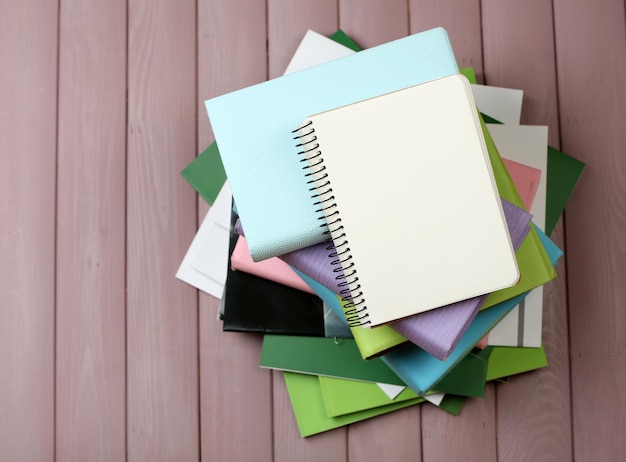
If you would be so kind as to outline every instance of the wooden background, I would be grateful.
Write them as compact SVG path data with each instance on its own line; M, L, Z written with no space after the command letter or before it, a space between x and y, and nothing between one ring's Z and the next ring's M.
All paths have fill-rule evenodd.
M626 21L623 1L509 0L223 0L1 0L0 15L0 461L19 461L419 461L626 460L626 334L626 205ZM425 404L307 439L300 439L281 375L258 368L260 338L221 332L216 301L173 278L206 207L178 172L213 140L202 100L282 74L307 28L329 35L340 27L365 48L441 24L448 29L460 66L473 66L482 83L524 89L523 123L550 125L550 143L589 164L554 237L567 253L558 268L560 278L547 287L544 336L550 367L488 388L485 399L470 400L456 419Z

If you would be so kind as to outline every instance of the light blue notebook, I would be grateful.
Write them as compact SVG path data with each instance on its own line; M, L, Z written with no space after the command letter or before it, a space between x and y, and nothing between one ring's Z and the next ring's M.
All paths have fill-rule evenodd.
M308 116L458 73L458 68L446 31L440 27L384 44L358 53L208 100L205 104L246 235L252 258L257 261L306 247L324 241L328 236L323 234L325 222L309 188L298 152L293 132ZM362 133L353 133L346 136L367 136Z
M415 392L422 395L431 390L455 365L459 361L468 354L475 345L508 313L527 296L527 292L482 311L478 314L453 351L445 361L441 361L413 344L407 344L381 357L386 364ZM553 265L555 265L563 253L543 232L536 228L540 238Z

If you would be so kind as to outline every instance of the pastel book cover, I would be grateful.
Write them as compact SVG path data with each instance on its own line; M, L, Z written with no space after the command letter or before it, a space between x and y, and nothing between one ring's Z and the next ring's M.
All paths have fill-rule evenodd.
M319 336L325 336L323 309L323 303L317 296L256 276L244 272L232 270L229 264L223 299L224 306L223 321L223 330L229 331L288 334ZM238 235L231 230L230 248L231 252L234 248ZM232 213L232 223L236 222L236 215Z
M391 327L399 332L409 340L440 359L444 359L456 345L460 337L476 314L485 297L476 297L433 310L422 313L391 323ZM340 295L347 295L338 284L341 282L342 272L335 271L336 265L332 265L333 259L329 257L328 243L323 243L283 255L279 257L298 270ZM531 215L522 209L503 200L503 208L512 242L515 249L519 247L529 231L529 226Z
M400 39L357 53L208 100L206 108L246 234L253 260L258 261L324 241L327 237L320 225L319 214L311 200L309 188L303 175L292 132L307 116L457 73L458 67L445 29L437 28ZM364 81L363 75L373 76Z
M413 344L406 344L382 356L383 361L417 394L422 395L436 388L436 384L463 358L467 355L476 344L508 313L523 300L527 292L502 302L491 308L479 312L455 349L445 361L440 361ZM553 266L557 264L558 259L562 256L562 252L542 233L542 239L546 246L541 243ZM538 239L540 234L536 234Z
M260 262L255 262L251 259L245 237L239 236L236 242L235 247L231 256L231 265L234 270L242 271L306 292L313 293L312 289L284 262L276 257L271 258Z
M311 201L326 218L329 233L336 247L336 257L345 272L344 282L349 287L355 310L348 320L375 326L512 286L519 280L519 271L468 80L459 73L419 85L311 116L304 120L296 138L302 161L308 163L308 183L315 186ZM392 204L405 203L414 213L400 214ZM380 162L380 152L393 153ZM403 245L407 236L411 245Z

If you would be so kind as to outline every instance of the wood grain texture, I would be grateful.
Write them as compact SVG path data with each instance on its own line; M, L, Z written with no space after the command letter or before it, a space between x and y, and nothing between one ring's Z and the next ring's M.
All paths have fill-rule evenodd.
M58 4L45 1L3 2L0 6L0 133L0 279L0 453L5 460L54 461L54 351L55 279L55 219L57 82Z
M191 1L158 1L130 0L129 5L128 88L127 275L128 455L128 461L199 460L199 399L197 293L191 288L173 277L183 257L196 226L196 197L179 173L197 154L196 43L196 3Z
M625 460L626 444L621 434L626 424L626 403L620 392L625 376L625 264L624 147L626 143L626 93L622 89L626 68L626 15L623 1L582 2L413 0L357 2L353 0L118 1L106 2L0 2L0 249L0 459L14 461L93 460L283 460L512 460ZM550 125L550 143L589 164L553 237L568 252L557 268L560 278L545 289L544 338L550 364L547 369L488 387L485 400L469 399L458 418L427 405L414 407L302 440L299 434L282 376L259 368L260 337L222 333L215 300L174 279L174 274L207 208L178 173L213 139L201 100L282 74L307 28L329 35L341 26L364 47L440 25L448 29L460 66L473 66L480 80L525 90L522 123Z
M390 460L397 461L421 461L422 453L421 422L421 407L423 403L353 424L348 427L348 448L349 460L353 462Z
M469 0L465 1L451 0L436 1L428 0L409 0L410 20L410 32L414 33L441 26L447 30L452 44L459 67L473 67L475 71L478 82L482 84L483 73L480 0Z
M268 0L267 4L268 12L267 16L268 32L268 78L274 78L283 74L297 47L309 28L318 33L329 36L335 32L338 26L337 0Z
M289 462L293 461L312 462L322 461L335 462L343 462L347 460L346 434L346 427L337 429L305 438L301 438L281 371L273 371L274 426L274 462Z
M259 367L261 336L222 332L222 322L218 320L219 301L201 292L199 317L200 323L200 396L201 460L249 460L270 461L273 457L272 430L272 403L271 372ZM198 144L200 150L213 141L203 100L265 80L267 72L266 29L266 10L264 1L241 0L225 2L199 1L198 6ZM199 199L199 220L203 219L208 206Z
M379 0L364 2L352 0L339 0L339 27L345 32L363 48L368 48L406 36L409 32L409 18L406 0L395 0L389 1Z
M554 12L562 147L564 151L586 162L587 168L565 214L568 273L572 402L574 456L576 460L622 460L626 458L626 441L623 437L623 430L626 426L626 401L620 392L626 379L626 345L625 341L626 321L623 308L626 304L626 261L623 257L626 249L624 230L626 226L626 184L623 179L626 163L624 148L626 144L626 93L623 88L626 71L626 31L624 3L620 1L605 1L589 3L554 1Z
M565 266L562 261L557 268L559 278L546 286L544 293L543 337L550 367L536 372L515 377L497 387L497 409L499 461L517 461L521 452L530 460L572 460L570 392L569 383L570 372L568 352L569 348ZM548 2L536 1L522 2L489 0L482 2L485 79L488 84L525 90L521 123L548 126L550 143L558 148L559 136L557 105L557 90L552 9ZM563 246L562 226L553 234L559 245Z
M126 451L125 404L125 256L126 110L126 4L122 1L103 3L66 0L61 7L60 36L57 226L57 338L64 340L57 344L56 420L57 432L56 456L58 460L95 461L123 460Z
M485 84L524 90L521 124L545 125L549 126L549 145L559 148L559 125L557 101L558 94L557 89L552 8L550 2L535 0L525 2L484 0L482 4L483 55L485 71Z
M497 461L496 423L495 414L495 388L493 384L487 384L484 399L468 399L464 404L459 416L450 415L431 405L422 405L422 436L423 458L424 462L437 461L455 461L480 462Z

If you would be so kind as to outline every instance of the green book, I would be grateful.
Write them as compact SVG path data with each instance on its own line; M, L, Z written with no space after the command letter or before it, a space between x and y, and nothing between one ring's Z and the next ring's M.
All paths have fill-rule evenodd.
M417 394L407 387L394 399L389 398L381 388L376 383L357 381L332 377L318 376L326 413L330 417L335 417L413 399L420 398Z
M408 388L402 391L397 397L392 400L375 384L364 382L320 376L319 380L327 416L336 416L364 410L375 407L387 405L396 402L410 400L419 396ZM490 381L504 378L545 367L548 363L543 345L541 348L510 347L488 347L477 354L488 360L486 380ZM450 405L445 405L445 410L450 411ZM457 398L452 395L446 395L446 398ZM454 399L449 399L448 403L457 401Z
M512 347L487 347L492 350L488 361L487 376L487 380L493 380L505 378L514 375L545 367L547 366L547 359L544 347L538 348Z
M407 386L379 357L366 361L362 359L355 341L351 339L336 340L331 338L273 335L268 334L264 336L260 363L261 367L271 368L280 370L361 381L373 383L383 383L403 386ZM469 354L437 384L436 391L468 397L483 397L490 350Z
M547 235L551 234L564 210L567 203L572 193L582 174L585 167L584 163L550 146L548 148L548 158L546 194L546 212L545 231Z
M318 377L312 375L284 372L285 381L296 419L301 436L305 437L377 416L423 402L423 398L416 398L360 411L335 417L330 417L326 414L323 397Z
M213 204L226 179L226 174L218 152L217 144L213 142L189 164L186 168L182 170L181 174L192 186L198 193L209 205Z

